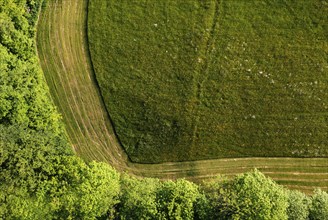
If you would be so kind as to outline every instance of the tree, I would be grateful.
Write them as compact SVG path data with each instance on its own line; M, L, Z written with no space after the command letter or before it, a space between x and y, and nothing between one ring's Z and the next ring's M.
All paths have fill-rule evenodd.
M115 212L114 208L117 203L119 203L120 183L120 177L119 173L107 164L98 162L93 162L89 165L89 169L87 169L85 174L82 174L85 179L82 183L77 189L80 195L79 204L80 202L80 209L83 214L83 219L92 219L96 217L102 216L107 213L108 217L113 217Z
M180 179L175 182L171 181L166 181L162 183L157 192L157 197L158 215L157 219L175 219L179 220L186 219L194 219L194 212L193 208L196 200L199 196L198 186L190 182L183 179Z
M60 156L70 155L68 150L66 155L60 148L67 147L67 142L61 142L61 139L49 133L39 132L16 124L9 126L0 125L0 212L0 216L6 219L45 219L49 218L48 208L43 191L41 187L49 178L46 171L52 169L53 163L52 158Z
M123 175L121 179L121 190L120 203L118 209L120 219L132 219L130 220L139 219L156 219L157 214L156 197L156 192L160 182L158 179L153 179L147 178L139 179L132 177L128 175Z
M207 188L208 196L211 206L208 208L211 214L210 219L235 219L278 220L287 219L286 209L288 208L287 196L284 189L258 171L254 171L240 175L230 181L226 180L210 185L214 188Z
M118 198L120 189L119 178L119 173L106 164L93 162L89 165L76 156L59 156L52 158L52 166L45 170L47 179L42 182L38 188L45 196L47 204L49 204L49 212L55 217L61 219L95 219L106 214L109 218L113 216L114 206L119 202Z
M319 189L315 190L314 194L311 199L312 199L312 203L310 207L309 219L312 220L319 220L328 219L328 193L325 192Z
M290 190L292 191L288 191L288 206L287 211L288 219L291 220L304 220L308 219L309 213L309 207L311 203L311 202L310 198L303 193L302 193L298 191Z
M68 147L67 142L62 142L61 139L51 133L45 133L16 125L6 126L0 125L0 187L1 191L0 196L0 215L7 219L15 218L20 219L46 219L58 217L65 219L75 218L92 219L113 211L114 207L118 201L118 197L120 189L119 178L119 174L107 164L95 162L88 164L76 156L73 156L69 150L65 151L61 148Z

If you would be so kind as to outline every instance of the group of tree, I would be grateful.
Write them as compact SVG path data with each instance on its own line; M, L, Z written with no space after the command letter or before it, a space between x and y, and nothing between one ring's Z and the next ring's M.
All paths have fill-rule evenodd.
M297 191L290 191L280 186L256 170L230 179L220 178L198 185L183 179L175 181L162 181L158 179L139 178L119 173L105 163L94 162L88 163L73 154L61 125L59 116L51 100L39 66L35 48L35 25L42 0L0 0L0 219L296 219L328 219L328 194L320 190L315 191L311 197Z
M144 219L246 219L262 220L269 219L317 220L328 219L328 194L320 190L315 191L313 195L308 196L298 191L292 191L284 188L265 176L257 170L237 176L233 179L217 178L199 185L183 179L162 181L155 178L137 178L124 173L120 174L107 164L96 162L87 163L73 155L65 155L53 153L51 149L58 143L48 142L48 136L14 126L8 128L0 127L1 136L0 147L1 151L0 198L0 218L7 219Z

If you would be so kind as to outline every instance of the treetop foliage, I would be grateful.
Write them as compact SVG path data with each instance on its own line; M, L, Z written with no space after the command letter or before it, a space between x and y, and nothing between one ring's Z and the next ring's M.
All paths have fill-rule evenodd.
M5 0L0 3L0 101L0 123L8 125L15 124L21 124L32 129L43 131L50 131L54 134L59 136L64 137L62 128L59 121L60 117L51 101L39 64L36 53L35 42L35 29L34 25L37 18L37 12L42 2L41 0L36 1L32 0Z
M0 219L142 219L304 219L328 219L328 194L320 190L310 197L300 193L286 190L256 170L236 177L231 180L221 178L203 185L198 185L183 179L175 181L162 181L158 179L138 178L119 173L107 164L95 162L87 163L72 153L60 122L60 118L51 101L36 57L34 41L35 31L34 27L42 0L1 0L0 5L0 166Z

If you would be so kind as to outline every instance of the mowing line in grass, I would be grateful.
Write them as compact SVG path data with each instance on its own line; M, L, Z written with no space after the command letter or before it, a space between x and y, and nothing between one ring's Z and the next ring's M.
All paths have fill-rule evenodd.
M258 166L262 172L268 171L267 176L273 176L277 173L277 181L288 178L288 181L298 180L296 173L313 173L313 177L315 181L328 174L328 161L324 158L309 158L305 159L295 158L240 158L194 161L186 162L172 162L157 164L145 164L131 163L126 154L117 141L96 85L90 62L86 39L86 14L87 0L67 1L61 1L49 0L47 6L42 10L38 26L37 46L42 68L54 101L65 122L67 132L77 154L89 161L94 160L108 162L117 169L135 175L150 177L169 178L184 178L196 181L210 178L221 173L232 175L248 171ZM319 186L325 189L325 181L319 184L315 182L309 186L304 182L294 185L289 182L283 183L289 187L298 189L308 192ZM309 179L306 174L299 179ZM279 174L287 174L280 177Z

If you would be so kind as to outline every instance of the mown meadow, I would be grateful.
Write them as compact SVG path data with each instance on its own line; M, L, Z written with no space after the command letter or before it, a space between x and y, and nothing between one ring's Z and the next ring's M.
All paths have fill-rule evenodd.
M224 1L220 0L196 1L111 1L93 0L89 2L88 33L92 60L99 85L108 111L112 119L115 131L132 161L136 162L151 163L219 158L248 157L322 157L328 156L327 141L328 122L327 118L328 102L327 91L328 64L327 60L328 46L328 2L319 0L301 1L264 0L260 1Z
M88 1L80 0L75 2L67 1L50 1L43 7L38 24L37 39L37 47L41 65L53 100L62 116L69 139L75 154L87 161L101 161L111 164L116 170L127 172L136 176L153 177L164 179L171 179L184 178L199 183L203 180L212 178L220 174L232 177L237 174L248 172L256 168L266 175L274 179L277 183L282 184L288 188L301 190L306 193L311 193L317 186L324 190L328 188L327 182L328 176L328 160L324 158L283 158L269 157L227 158L181 162L171 162L155 164L145 164L132 162L117 139L109 116L102 99L89 56L87 32L87 21Z
M73 149L80 147L71 145L72 139L68 139L60 117L50 95L40 67L36 51L36 23L39 16L40 9L44 10L48 7L61 5L62 1L22 0L5 0L0 2L0 114L0 219L193 219L328 219L328 194L320 189L315 190L310 196L297 191L292 191L284 188L265 176L256 169L229 179L222 176L198 185L183 179L164 181L153 178L136 178L124 173L119 173L106 163L85 161L73 154ZM82 0L78 3L86 3Z

